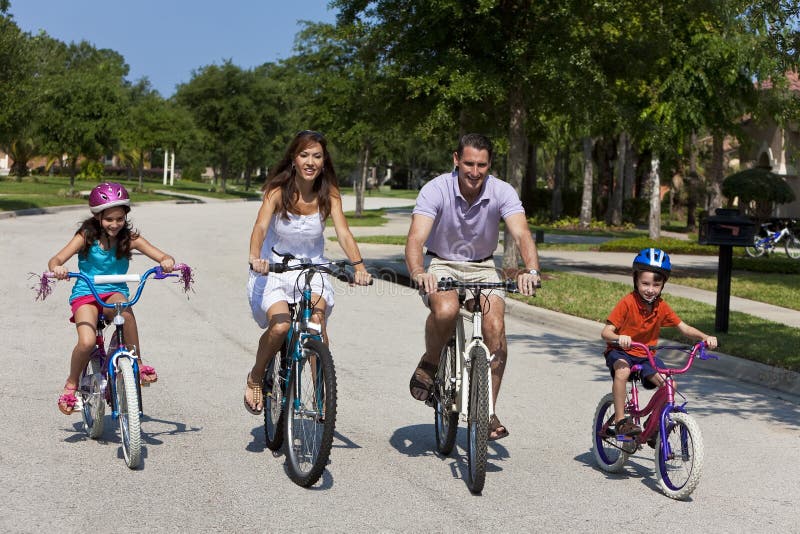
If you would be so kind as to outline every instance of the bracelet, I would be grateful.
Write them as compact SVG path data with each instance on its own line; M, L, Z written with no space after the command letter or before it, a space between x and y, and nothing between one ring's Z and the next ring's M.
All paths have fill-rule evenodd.
M359 265L364 263L363 259L359 259L358 261L352 262L351 263L352 267L353 266Z

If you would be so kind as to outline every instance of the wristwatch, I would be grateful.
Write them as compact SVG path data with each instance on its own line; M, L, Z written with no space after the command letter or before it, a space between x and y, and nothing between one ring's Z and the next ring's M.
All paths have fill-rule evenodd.
M536 276L540 276L540 274L538 270L536 269L529 269L529 274Z

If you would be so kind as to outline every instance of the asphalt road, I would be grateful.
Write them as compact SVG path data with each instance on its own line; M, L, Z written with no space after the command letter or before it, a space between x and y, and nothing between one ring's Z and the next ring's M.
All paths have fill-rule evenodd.
M260 332L249 316L244 292L249 232L258 204L242 202L199 205L151 204L134 207L133 222L150 241L197 269L196 291L187 300L178 287L166 282L150 281L136 310L146 361L158 367L160 382L144 391L144 467L133 472L124 466L117 432L108 416L102 440L90 441L81 432L80 415L64 416L56 408L75 335L68 319L69 283L59 283L50 299L35 303L27 273L44 271L48 258L67 242L84 212L76 211L0 220L0 293L4 307L0 330L0 387L4 401L0 406L0 532L36 532L58 529L116 532L315 531L446 532L509 531L644 532L669 529L686 532L798 532L797 507L800 496L800 403L776 392L718 376L704 366L679 382L705 438L706 461L700 485L689 502L673 502L658 491L651 450L645 449L631 459L624 474L609 476L592 466L590 426L596 402L611 389L595 323L571 320L545 325L507 316L510 360L497 412L512 434L491 444L486 486L481 496L474 496L466 489L463 424L455 453L445 459L434 454L433 411L409 397L407 381L422 350L424 308L414 291L382 281L367 289L336 285L336 306L329 325L339 384L339 414L331 464L320 483L310 490L297 487L285 476L282 457L264 449L262 419L248 414L241 405L244 384ZM131 271L142 272L152 265L146 258L135 258Z

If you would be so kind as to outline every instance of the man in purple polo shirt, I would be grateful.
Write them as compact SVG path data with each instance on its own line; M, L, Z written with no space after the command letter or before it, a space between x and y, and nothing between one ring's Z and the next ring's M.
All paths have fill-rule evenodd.
M540 280L538 255L519 197L513 187L489 174L493 151L491 140L480 134L467 134L461 138L457 151L453 154L455 170L433 179L421 189L414 209L405 252L407 266L411 277L420 289L430 310L426 323L425 336L426 349L410 381L410 392L416 400L426 401L431 393L434 377L442 349L451 336L459 311L457 295L452 291L437 292L437 281L444 276L463 281L500 281L493 257L499 236L499 224L502 219L518 247L525 265L517 274L517 282L520 292L532 296ZM490 295L482 323L484 341L494 357L491 363L493 398L496 403L507 359L507 349L504 321L504 295L496 292ZM490 423L490 440L501 439L509 434L495 414ZM432 256L428 270L424 268L424 255ZM423 254L423 245L428 248Z

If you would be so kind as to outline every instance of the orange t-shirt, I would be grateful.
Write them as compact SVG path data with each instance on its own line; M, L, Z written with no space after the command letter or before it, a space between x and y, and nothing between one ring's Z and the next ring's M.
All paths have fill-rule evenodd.
M632 340L649 346L657 345L660 334L661 326L674 327L681 323L681 320L668 304L659 297L653 304L652 310L648 311L647 307L635 292L631 292L620 300L608 316L607 322L615 326L617 334L630 336ZM627 350L630 355L637 357L646 357L644 351L638 347ZM615 348L608 344L608 350Z

